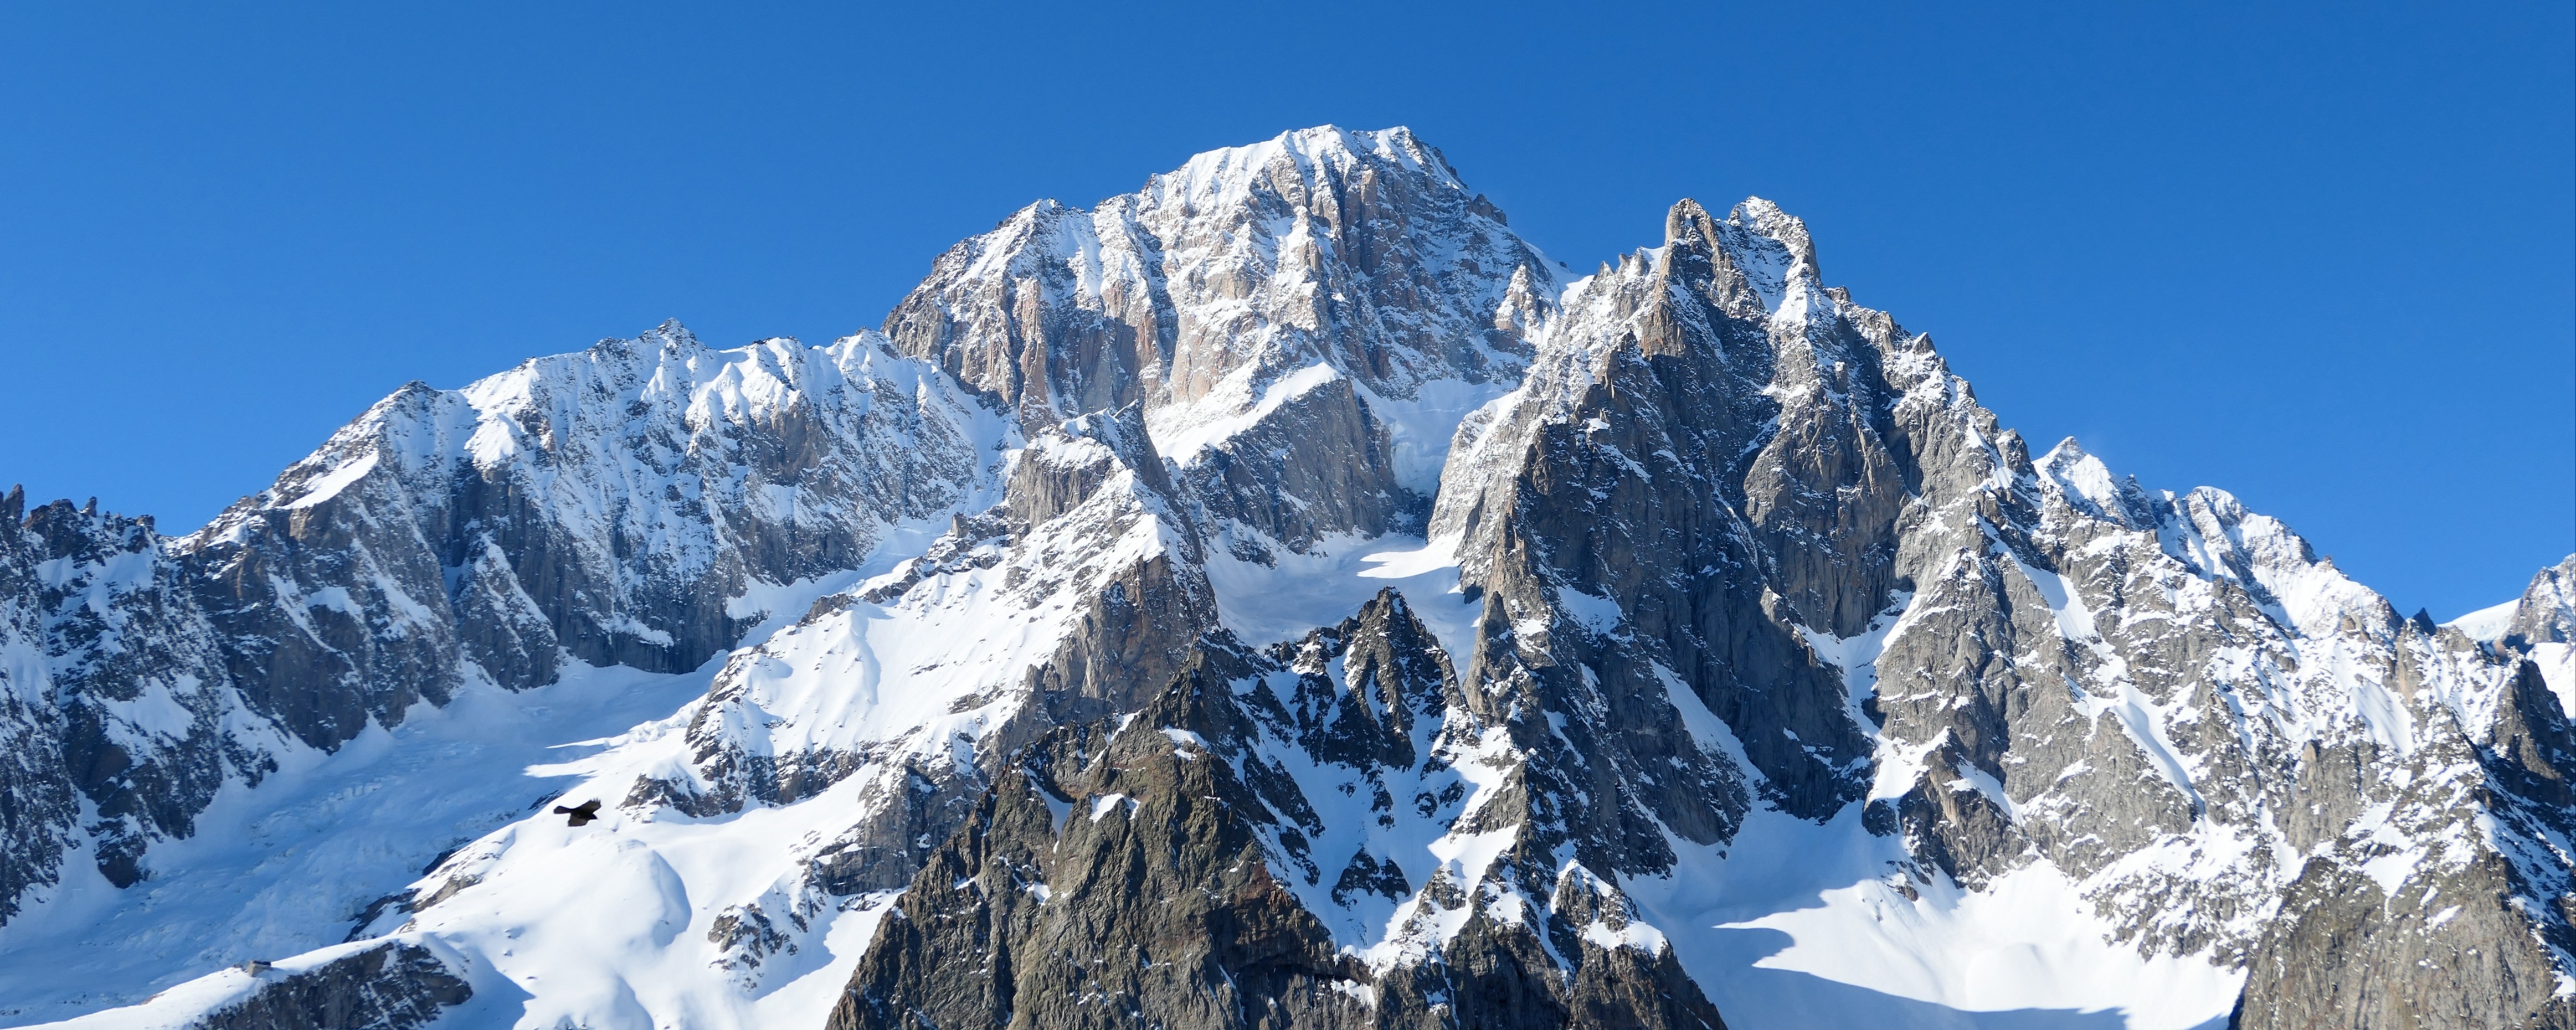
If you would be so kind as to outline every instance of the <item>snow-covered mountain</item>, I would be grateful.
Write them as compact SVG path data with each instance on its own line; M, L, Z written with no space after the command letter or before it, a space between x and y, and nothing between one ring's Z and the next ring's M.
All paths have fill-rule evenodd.
M2574 557L2513 602L2438 628L2345 577L2286 527L2207 487L2175 495L2115 475L2069 440L2035 457L1917 335L1825 283L1805 225L1768 202L1673 206L1660 241L1572 279L1410 132L1318 128L1207 155L1088 210L1042 201L950 250L876 331L813 348L782 339L710 351L675 323L448 391L406 386L212 524L186 536L70 504L1 500L0 1024L236 1027L1319 1026L2464 1027L2576 1024ZM553 809L591 799L601 819L575 827Z

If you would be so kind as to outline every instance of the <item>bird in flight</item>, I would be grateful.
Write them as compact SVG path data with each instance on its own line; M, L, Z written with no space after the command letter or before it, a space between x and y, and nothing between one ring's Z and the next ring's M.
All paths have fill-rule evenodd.
M568 816L568 826L579 827L596 820L601 801L594 799L577 806L571 807L558 805L552 810L557 814L564 814Z

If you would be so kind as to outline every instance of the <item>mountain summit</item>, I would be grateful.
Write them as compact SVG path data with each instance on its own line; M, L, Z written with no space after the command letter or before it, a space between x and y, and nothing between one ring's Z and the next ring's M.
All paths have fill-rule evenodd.
M2576 1027L2573 557L2512 603L2445 627L2410 618L2221 490L2150 490L2067 442L2035 456L1918 335L1824 282L1806 225L1765 200L1672 206L1659 240L1572 280L1412 132L1322 128L1209 154L1085 210L1041 201L946 252L881 326L818 348L783 339L712 350L675 322L446 391L407 385L206 527L181 537L89 506L0 504L0 1022L115 1027L1769 1027Z

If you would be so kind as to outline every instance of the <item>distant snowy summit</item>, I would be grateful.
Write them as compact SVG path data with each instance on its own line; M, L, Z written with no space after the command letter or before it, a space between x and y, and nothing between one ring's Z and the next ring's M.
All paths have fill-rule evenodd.
M878 329L814 348L787 339L711 350L675 322L448 391L405 386L208 526L181 537L92 508L1 499L0 1024L100 1027L955 1027L2576 1026L2574 556L2515 601L2442 627L2408 617L2221 490L2151 491L2066 442L2036 455L1952 374L1929 340L1825 283L1805 224L1766 201L1673 205L1660 240L1572 280L1412 132L1317 128L1207 155L1087 210L1041 201L946 252Z

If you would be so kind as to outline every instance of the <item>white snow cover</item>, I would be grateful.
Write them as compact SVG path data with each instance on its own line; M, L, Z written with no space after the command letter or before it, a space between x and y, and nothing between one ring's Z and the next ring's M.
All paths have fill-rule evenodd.
M254 791L234 783L199 820L200 833L155 850L153 880L119 891L84 866L0 933L0 1018L16 1022L108 1001L130 1001L210 968L255 960L282 961L338 941L368 904L400 889L419 875L422 860L524 817L528 808L567 786L565 759L598 751L607 740L658 720L704 691L707 674L657 676L574 664L558 684L517 695L478 683L444 708L419 704L396 731L372 728L334 754L285 749L285 766ZM86 1026L133 1025L120 1010L80 1024Z
M2160 1030L2223 1025L2243 976L2194 957L2146 957L2112 941L2112 929L2065 876L2042 862L1969 893L1944 880L1909 884L1895 865L1905 857L1897 840L1868 834L1855 807L1822 826L1769 811L1757 812L1723 855L1678 842L1685 860L1669 880L1628 882L1624 887L1652 923L1674 940L1679 955L1732 1026L2008 1027L2101 1025Z
M1012 547L986 542L969 551L963 567L938 569L893 599L867 601L876 587L917 575L917 558L863 581L831 612L784 630L762 647L739 652L724 676L731 684L718 703L716 735L759 757L865 753L875 765L904 753L951 756L971 768L972 745L1028 700L1023 675L1074 635L1089 600L1125 571L1164 556L1174 540L1160 500L1095 440L1044 434L1016 459L1023 462L1099 463L1117 470L1077 506L1041 524ZM700 771L676 755L656 777L697 779Z
M2576 645L2561 643L2543 643L2534 646L2532 658L2564 711L2572 718L2576 718Z
M459 874L474 884L424 911L395 937L428 944L475 987L475 998L441 1025L758 1027L821 1024L886 909L887 895L823 898L793 876L813 850L861 817L865 781L856 777L804 802L721 819L633 818L614 805L639 774L687 764L682 729L701 706L721 659L691 674L655 675L570 663L556 685L516 694L478 683L443 709L420 704L394 732L374 728L333 755L303 750L257 791L230 787L194 836L155 853L155 879L123 892L92 875L75 878L0 934L0 991L16 1020L87 1008L177 983L148 1005L102 1012L57 1025L91 1028L171 1026L248 991L251 978L231 969L179 984L189 971L262 959L292 972L359 947L331 945L372 902L416 884L423 856L452 852L422 886ZM736 905L766 901L769 912L796 913L789 949L754 969L737 968L706 935L707 926ZM601 821L575 830L546 806L605 800ZM771 602L812 601L819 588L775 588ZM367 924L378 934L404 922L392 911Z
M415 917L408 932L437 939L465 956L467 969L492 971L519 990L481 990L469 1007L447 1018L456 1025L756 1027L821 1024L887 909L884 894L833 899L799 889L796 874L815 849L862 815L865 781L853 777L797 805L750 809L736 817L700 821L659 813L648 821L608 807L599 823L572 829L559 817L537 815L485 836L451 858L443 869L478 881ZM529 772L579 777L563 798L616 797L640 774L680 759L682 728L698 703L606 741L606 752ZM743 903L767 903L793 947L750 970L737 967L707 934L708 926Z
M1248 400L1249 385L1239 377L1228 377L1211 399L1221 403L1209 407L1240 407L1231 414L1209 414L1194 423L1165 423L1172 426L1157 435L1157 449L1165 456L1185 466L1195 463L1207 447L1223 442L1261 422L1284 404L1342 376L1329 364L1319 363L1295 370L1268 383L1261 389L1258 401Z
M2502 639L2520 605L2519 598L2473 611L2458 617L2445 624L2458 629L2475 640L2493 642Z
M2139 1030L2224 1026L2244 976L2195 956L2147 955L2123 944L2090 896L2117 880L2111 873L2080 884L2043 860L1970 892L1945 877L1911 875L1901 839L1869 834L1855 805L1821 825L1768 810L1757 811L1725 848L1705 848L1671 839L1684 861L1670 878L1626 885L1648 917L1681 941L1679 954L1728 1019L1750 1025L2027 1026L2031 1017L2053 1015L2072 1025L2093 1025L2084 1016ZM1918 608L1902 594L1889 613L1852 639L1809 632L1818 654L1844 671L1855 706L1876 690L1877 663L1889 639L1905 632ZM1923 772L1923 751L1881 739L1871 799L1893 798ZM1695 734L1738 751L1723 723L1687 689L1672 692ZM1977 790L2020 818L2003 787L1982 771L1961 767L1953 788ZM2062 626L2090 631L2090 618L2070 615L2062 584L2051 598Z
M2576 642L2576 592L2576 555L2535 575L2521 598L2468 613L2446 624L2477 640L2492 644L2501 643L2519 627L2530 639L2522 642L2530 648L2527 656L2537 667L2566 712L2576 718Z
M1226 627L1247 643L1262 644L1293 640L1318 627L1335 624L1352 615L1383 589L1396 589L1452 656L1468 655L1477 607L1459 594L1454 542L1447 546L1399 534L1371 538L1339 533L1302 554L1282 551L1271 566L1248 561L1217 549L1209 554L1206 570Z

